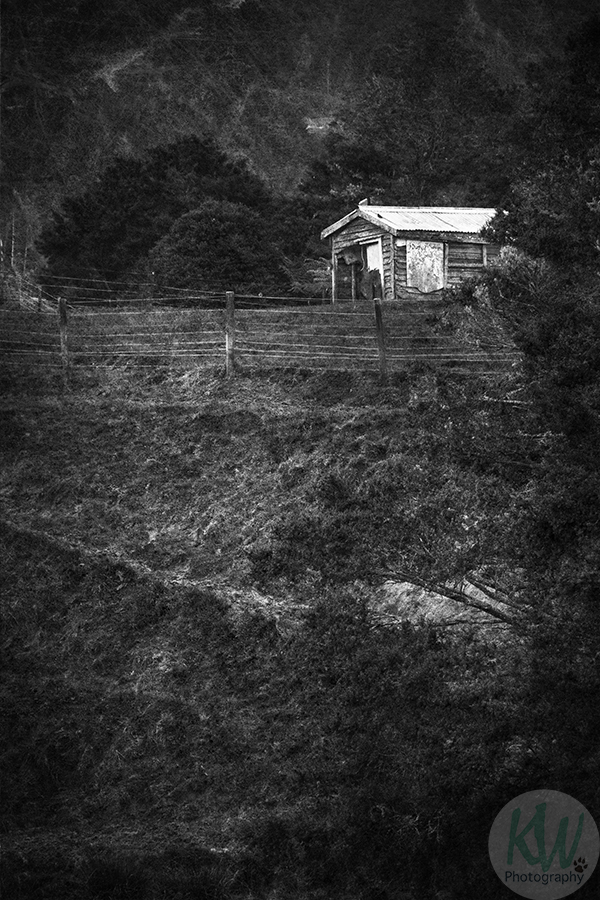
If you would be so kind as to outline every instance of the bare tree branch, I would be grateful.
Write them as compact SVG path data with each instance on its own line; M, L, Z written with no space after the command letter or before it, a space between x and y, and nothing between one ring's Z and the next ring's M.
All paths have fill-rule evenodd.
M413 573L398 571L379 571L378 574L388 576L399 577L426 590L462 604L482 611L503 622L514 625L517 621L517 617L503 611L492 604L466 594L464 590L455 588L443 583L431 583L426 581ZM506 604L502 601L497 600L505 605L509 605L516 610L523 609L515 604Z

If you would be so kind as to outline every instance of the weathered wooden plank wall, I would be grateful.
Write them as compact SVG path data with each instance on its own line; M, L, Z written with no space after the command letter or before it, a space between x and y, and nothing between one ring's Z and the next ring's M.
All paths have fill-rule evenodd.
M448 246L448 279L447 283L449 287L456 285L464 279L481 273L486 265L498 258L500 249L498 245L488 244L465 243L451 242Z
M394 242L394 251L395 261L394 272L395 290L394 297L402 297L406 291L407 285L407 249L405 240L400 243L397 238Z

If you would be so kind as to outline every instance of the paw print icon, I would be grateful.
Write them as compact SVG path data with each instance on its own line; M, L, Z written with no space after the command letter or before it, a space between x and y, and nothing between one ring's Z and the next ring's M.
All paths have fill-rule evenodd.
M586 861L584 857L580 857L574 861L574 868L576 872L581 873L588 867Z

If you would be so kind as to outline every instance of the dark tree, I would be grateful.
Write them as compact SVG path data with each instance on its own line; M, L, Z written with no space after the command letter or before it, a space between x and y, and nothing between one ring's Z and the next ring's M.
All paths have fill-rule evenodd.
M55 215L53 224L42 236L41 247L48 258L51 274L64 276L96 273L106 279L123 278L136 267L144 266L148 251L164 236L179 218L208 199L243 203L254 209L264 209L268 201L268 195L261 182L249 172L244 163L230 160L210 139L187 137L170 146L156 148L141 159L119 159L85 195L65 201L61 214Z
M504 210L494 221L494 232L497 240L513 243L535 257L544 257L570 269L574 266L586 268L600 266L600 144L590 149L586 157L578 159L568 155L564 155L535 172L523 176L514 182L504 204Z

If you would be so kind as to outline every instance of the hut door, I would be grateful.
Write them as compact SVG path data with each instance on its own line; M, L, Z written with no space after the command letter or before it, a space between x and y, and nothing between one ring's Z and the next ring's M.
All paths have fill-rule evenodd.
M438 290L444 287L444 246L442 242L420 241L407 240L407 286L416 288L423 293L427 293Z
M378 296L383 297L384 285L383 258L381 240L374 242L365 243L362 245L363 259L363 266L360 284L360 292L363 297L367 299L373 299L373 290L377 291Z
M381 241L365 244L366 260L366 267L367 271L379 271L383 285L383 265Z

